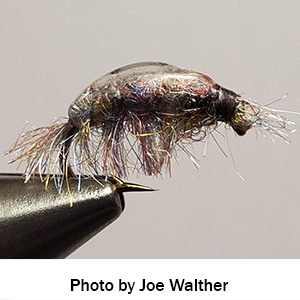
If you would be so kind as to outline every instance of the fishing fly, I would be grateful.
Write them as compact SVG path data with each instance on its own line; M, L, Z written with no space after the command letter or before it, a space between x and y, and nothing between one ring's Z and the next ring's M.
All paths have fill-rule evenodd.
M297 127L295 123L281 115L282 111L263 106L219 85L207 75L158 62L146 62L133 64L114 70L91 83L69 106L68 117L59 119L46 126L22 133L17 140L6 153L17 153L13 161L26 162L25 183L34 175L38 174L47 185L51 177L55 178L58 190L62 190L63 180L67 180L69 176L91 176L95 178L99 175L112 176L124 178L135 172L156 176L171 173L171 160L179 149L185 151L194 161L198 159L186 148L189 143L202 140L222 123L228 124L241 137L252 127L290 143L289 134L294 132Z

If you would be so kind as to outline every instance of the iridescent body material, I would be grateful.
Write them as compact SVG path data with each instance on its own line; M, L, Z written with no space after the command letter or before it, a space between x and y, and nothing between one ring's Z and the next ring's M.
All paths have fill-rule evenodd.
M18 152L16 160L27 161L27 167L25 173L27 181L33 174L40 174L43 180L48 181L51 175L62 174L66 177L71 174L79 176L111 175L125 178L131 173L136 172L155 176L171 172L171 160L177 149L186 149L185 145L193 141L201 140L222 122L231 126L238 135L243 135L252 127L260 128L288 142L289 125L295 124L275 112L276 111L241 98L238 94L220 86L209 77L200 73L183 69L163 63L148 62L129 65L102 76L86 88L69 107L69 119L65 121L59 120L47 126L23 133L8 152Z

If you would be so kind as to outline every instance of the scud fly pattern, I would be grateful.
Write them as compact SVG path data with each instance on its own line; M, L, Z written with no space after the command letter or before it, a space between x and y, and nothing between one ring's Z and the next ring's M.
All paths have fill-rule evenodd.
M6 153L17 153L13 161L26 162L25 181L38 174L47 185L51 178L55 177L57 187L60 192L64 180L71 176L114 176L123 178L134 172L156 176L171 172L171 160L179 149L183 150L195 161L197 160L186 147L191 142L202 140L222 123L229 124L238 135L242 136L253 127L290 143L289 136L297 127L295 123L282 116L281 111L273 109L245 99L236 93L221 86L206 75L159 62L146 62L133 64L114 70L91 83L70 105L67 119L59 119L48 126L37 128L21 134L17 140Z

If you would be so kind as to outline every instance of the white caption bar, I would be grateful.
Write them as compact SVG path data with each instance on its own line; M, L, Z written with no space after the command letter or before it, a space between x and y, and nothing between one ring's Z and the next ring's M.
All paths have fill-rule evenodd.
M0 299L149 299L262 299L300 299L299 260L1 260L0 265L1 269L0 276L1 287L0 292Z

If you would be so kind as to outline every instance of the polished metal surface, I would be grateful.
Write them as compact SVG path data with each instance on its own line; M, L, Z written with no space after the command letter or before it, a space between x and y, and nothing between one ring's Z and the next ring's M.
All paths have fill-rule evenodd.
M82 179L81 191L77 192L78 186L77 178L70 179L71 197L66 188L63 192L59 193L51 181L47 190L39 178L25 184L23 177L19 174L0 174L0 258L64 258L119 217L124 208L124 202L122 188L130 190L126 184L114 183L100 178L98 183L92 179ZM137 190L139 186L133 185ZM69 207L72 201L73 206Z

